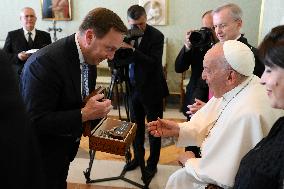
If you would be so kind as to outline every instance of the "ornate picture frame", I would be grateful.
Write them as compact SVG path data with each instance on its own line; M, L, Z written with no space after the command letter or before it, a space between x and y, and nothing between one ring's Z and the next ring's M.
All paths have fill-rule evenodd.
M57 20L55 21L66 20L64 21L72 20L72 13L71 4L71 0L41 0L42 19L45 20Z
M144 7L147 14L147 23L150 25L166 25L167 23L167 0L139 0L139 5Z

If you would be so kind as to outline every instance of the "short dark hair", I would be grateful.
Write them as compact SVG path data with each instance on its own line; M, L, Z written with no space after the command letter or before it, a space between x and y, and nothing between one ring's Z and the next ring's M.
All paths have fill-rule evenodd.
M134 20L138 20L141 16L146 16L146 12L145 10L142 6L136 5L132 5L127 11L127 17Z
M284 69L284 25L280 25L280 26L275 27L265 36L264 40L260 44L258 53L260 58L264 64L270 67L274 67L276 65Z
M120 17L117 14L110 10L105 8L98 8L91 10L86 16L80 26L79 29L80 32L83 32L89 29L92 29L98 38L103 38L112 28L117 31L122 33L126 33L127 32L127 28L124 24Z

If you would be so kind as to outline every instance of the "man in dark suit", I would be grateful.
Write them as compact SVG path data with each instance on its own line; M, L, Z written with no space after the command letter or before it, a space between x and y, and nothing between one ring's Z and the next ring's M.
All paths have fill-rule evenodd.
M31 54L26 52L27 51L31 49L39 49L51 43L51 39L50 34L44 31L39 30L35 29L35 26L37 18L35 12L32 8L28 7L26 7L21 10L20 18L22 25L23 28L8 32L8 33L4 46L3 50L10 54L12 61L13 67L17 74L20 75L23 67L26 61Z
M106 116L109 112L111 108L111 100L98 101L105 95L101 94L95 95L88 100L84 107L82 107L82 99L95 88L96 72L96 66L102 61L106 59L112 59L116 50L120 47L123 41L123 37L127 29L120 18L113 11L103 8L98 8L89 12L80 26L78 32L65 38L59 40L33 54L26 63L23 69L20 86L22 95L33 126L36 130L41 149L41 153L44 165L44 172L47 177L47 188L58 189L66 189L66 180L70 163L74 158L77 152L82 132L82 123L86 121L98 119Z
M142 173L142 179L147 187L157 170L157 165L159 160L161 144L161 139L149 135L150 151L150 155L147 161L147 165L146 168L144 159L145 151L144 145L145 135L145 116L149 122L163 116L163 98L169 94L167 85L162 68L162 60L164 37L160 31L151 26L146 24L147 18L144 8L138 5L133 5L128 9L127 14L128 22L132 28L136 27L145 32L144 35L131 44L125 43L124 42L123 47L133 49L133 62L129 67L129 77L131 85L131 120L137 123L137 127L136 136L134 142L134 159L125 166L125 170L133 170L140 165ZM132 71L134 71L133 76L135 77L130 76Z
M0 120L2 129L0 139L2 153L0 157L0 166L3 173L1 177L2 183L2 188L18 189L20 184L22 188L37 189L45 189L43 173L41 174L42 167L41 166L41 160L38 145L26 113L22 99L20 95L16 77L13 73L11 64L8 59L8 55L2 50L0 50L0 63L1 67L0 80L0 86L1 96L0 100L1 108Z

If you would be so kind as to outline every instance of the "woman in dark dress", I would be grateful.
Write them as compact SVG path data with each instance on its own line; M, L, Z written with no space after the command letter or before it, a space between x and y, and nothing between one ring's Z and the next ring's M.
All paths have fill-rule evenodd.
M255 148L250 151L242 160L235 180L235 189L283 189L284 177L284 117L281 117L273 126L268 136L258 143ZM273 28L271 31L264 39L259 48L259 54L265 65L265 70L261 78L261 82L266 88L269 99L272 107L279 109L284 109L284 25Z

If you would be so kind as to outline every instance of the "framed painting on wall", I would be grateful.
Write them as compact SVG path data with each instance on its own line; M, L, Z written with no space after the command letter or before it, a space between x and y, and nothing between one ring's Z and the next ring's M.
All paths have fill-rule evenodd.
M41 0L42 15L42 19L45 20L70 20L72 19L71 12L71 0Z
M144 7L147 14L147 23L151 25L166 25L167 19L167 0L139 0L139 5Z

